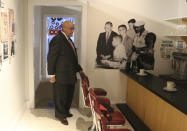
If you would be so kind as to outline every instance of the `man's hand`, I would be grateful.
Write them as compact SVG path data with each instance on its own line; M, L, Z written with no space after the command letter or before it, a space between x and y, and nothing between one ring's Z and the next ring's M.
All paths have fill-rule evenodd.
M55 83L56 81L56 80L55 76L52 76L50 80L51 83Z
M105 55L107 56L101 55L102 59L105 60L109 59L111 56L112 55Z
M106 55L105 58L108 59L112 56L110 55Z
M89 87L89 79L88 78L83 71L78 72L80 73L81 79L81 80L86 82L88 85Z

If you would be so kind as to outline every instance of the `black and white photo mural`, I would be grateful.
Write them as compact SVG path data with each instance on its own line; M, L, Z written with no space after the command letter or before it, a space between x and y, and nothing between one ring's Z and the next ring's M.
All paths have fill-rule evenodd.
M142 21L137 21L134 19L130 19L128 22L128 27L124 24L118 25L118 32L113 31L113 24L111 21L107 21L104 26L104 32L100 33L97 41L96 54L97 52L96 63L96 68L113 69L121 69L132 70L136 72L140 69L153 70L154 66L154 52L153 48L156 41L156 36L154 33L150 32L145 29L145 23Z

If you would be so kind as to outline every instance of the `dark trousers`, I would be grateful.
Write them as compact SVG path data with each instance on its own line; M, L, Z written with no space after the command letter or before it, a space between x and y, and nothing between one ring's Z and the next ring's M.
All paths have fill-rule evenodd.
M72 103L74 92L75 84L65 84L57 83L57 82L53 84L54 86L53 91L53 95L55 107L55 117L59 119L63 119L66 118L66 114L68 114Z

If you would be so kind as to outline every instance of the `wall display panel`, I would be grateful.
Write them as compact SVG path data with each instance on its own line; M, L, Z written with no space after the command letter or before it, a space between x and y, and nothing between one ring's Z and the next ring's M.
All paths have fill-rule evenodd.
M8 9L9 19L9 37L13 37L15 33L15 28L14 17L14 13L13 9Z
M171 40L163 40L160 46L160 59L163 60L170 60L172 56L173 46L174 48L174 42Z
M113 24L111 21L107 21L104 26L104 32L101 32L98 37L96 51L97 55L96 60L96 68L115 69L135 69L137 70L142 69L153 70L154 66L154 52L153 48L156 41L156 35L152 32L147 31L144 26L146 22L142 21L137 21L134 19L130 19L128 22L128 26L124 24L118 25L118 32L113 31Z
M1 2L0 13L0 45L1 49L0 56L0 69L2 68L3 64L3 62L9 60L10 63L11 61L11 57L14 56L15 56L15 25L14 10L6 7L7 6L2 6L2 2L0 1Z
M0 38L1 42L7 42L8 40L8 23L9 25L8 20L8 13L4 11L1 11L0 14L0 35L1 33Z
M13 38L9 38L9 63L11 63L13 57L15 56L16 52L15 53L16 40Z
M0 8L4 8L3 4L4 6L4 2L1 0L0 1Z
M10 51L10 56L14 56L15 54L15 41L16 40L12 39L9 41L9 42L10 47L9 45L10 49L9 47Z
M9 44L10 43L6 42L4 43L3 44L3 58L4 62L6 60L8 60L9 56Z

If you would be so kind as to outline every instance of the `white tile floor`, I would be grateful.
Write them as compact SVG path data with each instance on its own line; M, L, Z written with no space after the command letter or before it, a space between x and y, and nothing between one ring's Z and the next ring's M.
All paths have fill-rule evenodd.
M83 116L77 109L71 109L72 114L75 115L71 118L68 118L69 125L67 126L61 124L54 116L54 109L29 109L31 110L26 110L23 116L20 121L19 121L17 126L16 131L87 131L88 127L92 124L92 118L88 118L87 116ZM133 130L129 123L127 121L125 126L133 131Z

